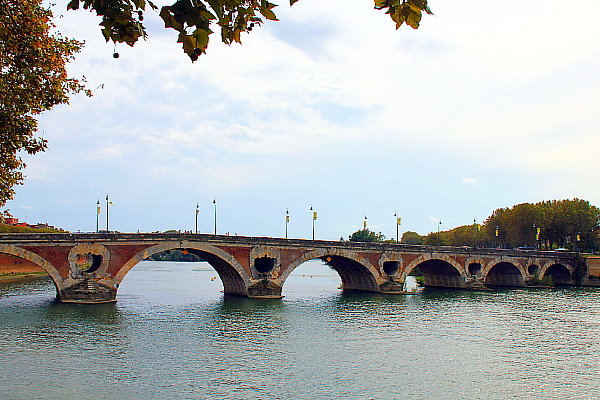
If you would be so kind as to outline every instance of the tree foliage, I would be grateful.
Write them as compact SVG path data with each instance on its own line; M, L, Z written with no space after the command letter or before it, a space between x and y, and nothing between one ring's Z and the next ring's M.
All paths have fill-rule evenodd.
M416 245L420 245L424 243L425 237L418 234L418 233L411 231L408 231L404 232L401 238L400 243L407 244Z
M371 242L382 243L386 241L386 237L383 233L379 232L374 232L368 229L369 228L365 228L355 232L351 235L349 235L349 241L358 242Z
M535 204L525 203L509 208L496 209L485 222L484 230L487 240L502 247L517 247L521 246L538 247L549 250L557 247L575 250L598 250L598 234L600 230L600 209L586 201L577 198L572 200L556 200L540 202Z
M178 32L178 43L182 43L183 50L194 62L206 51L213 29L220 30L222 42L229 45L234 42L241 43L241 33L248 33L267 20L278 21L273 10L277 5L266 0L179 0L171 5L161 6L159 14L167 28L172 28ZM96 12L102 19L100 25L105 39L118 43L126 43L132 47L139 38L146 38L147 34L144 24L144 14L147 9L158 11L158 7L151 0L71 0L68 4L67 9L76 10L82 7ZM419 27L423 12L432 14L427 4L427 0L374 0L375 8L386 12L396 24L396 29L405 24L415 29ZM290 7L299 0L289 0Z
M424 244L431 245L439 245L512 248L519 247L528 247L544 250L550 250L558 248L565 248L575 251L595 251L599 250L600 216L600 209L583 200L575 199L571 200L558 200L546 201L533 204L529 203L518 204L510 208L498 208L480 225L476 224L460 226L451 230L431 233L425 237Z
M82 43L51 32L53 25L51 11L41 6L41 0L0 0L0 207L14 196L14 185L22 184L24 177L22 171L25 165L18 152L33 154L46 150L46 140L35 136L38 126L35 116L59 104L68 103L68 95L84 90L83 81L67 77L65 66L82 47Z

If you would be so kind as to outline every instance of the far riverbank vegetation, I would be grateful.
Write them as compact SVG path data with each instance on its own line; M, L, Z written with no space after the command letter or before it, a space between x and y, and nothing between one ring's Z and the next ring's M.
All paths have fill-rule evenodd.
M482 224L463 225L447 231L432 232L427 235L421 235L412 231L405 231L399 243L419 245L460 246L496 248L512 248L590 252L596 252L600 247L600 209L583 200L574 199L572 200L554 200L535 203L524 203L508 208L497 208ZM387 239L384 234L364 228L349 236L349 241L395 243L395 240Z

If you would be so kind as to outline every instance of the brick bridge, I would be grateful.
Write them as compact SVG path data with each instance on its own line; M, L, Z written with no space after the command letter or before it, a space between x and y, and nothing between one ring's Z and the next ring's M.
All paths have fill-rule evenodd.
M97 303L115 301L120 283L136 264L154 254L170 250L180 249L197 255L209 263L217 272L224 287L224 293L259 298L280 298L285 280L295 268L309 260L320 259L338 272L344 289L402 295L405 278L416 268L422 273L426 286L466 289L484 289L490 286L522 287L534 284L546 276L552 276L555 284L577 284L577 257L571 253L466 248L348 242L321 241L194 234L0 234L0 255L39 266L48 273L56 285L58 299L65 302Z

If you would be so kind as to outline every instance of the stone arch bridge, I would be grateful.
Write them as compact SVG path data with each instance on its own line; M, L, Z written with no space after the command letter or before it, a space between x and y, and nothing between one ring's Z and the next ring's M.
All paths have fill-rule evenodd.
M309 260L320 259L338 272L342 282L342 289L393 294L403 294L404 281L411 272L420 271L426 286L465 289L484 289L490 286L522 287L534 284L545 276L551 276L556 284L576 284L577 257L572 253L486 249L459 247L324 241L196 234L100 234L0 234L0 255L39 266L49 274L56 286L58 300L65 302L98 303L115 301L119 286L126 275L136 264L154 254L177 249L196 254L209 263L217 272L223 284L225 294L233 294L256 298L280 298L285 280L296 267Z

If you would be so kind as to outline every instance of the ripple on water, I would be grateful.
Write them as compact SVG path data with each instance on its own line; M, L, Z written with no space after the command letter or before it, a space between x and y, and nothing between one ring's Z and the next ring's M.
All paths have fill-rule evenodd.
M216 272L200 263L142 263L130 272L119 291L118 303L92 306L56 303L53 283L23 285L0 293L0 398L23 399L89 398L124 399L152 398L157 399L190 398L215 399L430 399L521 399L596 398L599 365L600 291L593 289L535 290L510 290L491 292L469 292L426 290L419 296L395 296L372 294L342 294L337 288L340 280L333 271L312 266L311 272L290 277L284 289L285 299L263 301L222 295L220 281L211 280Z

